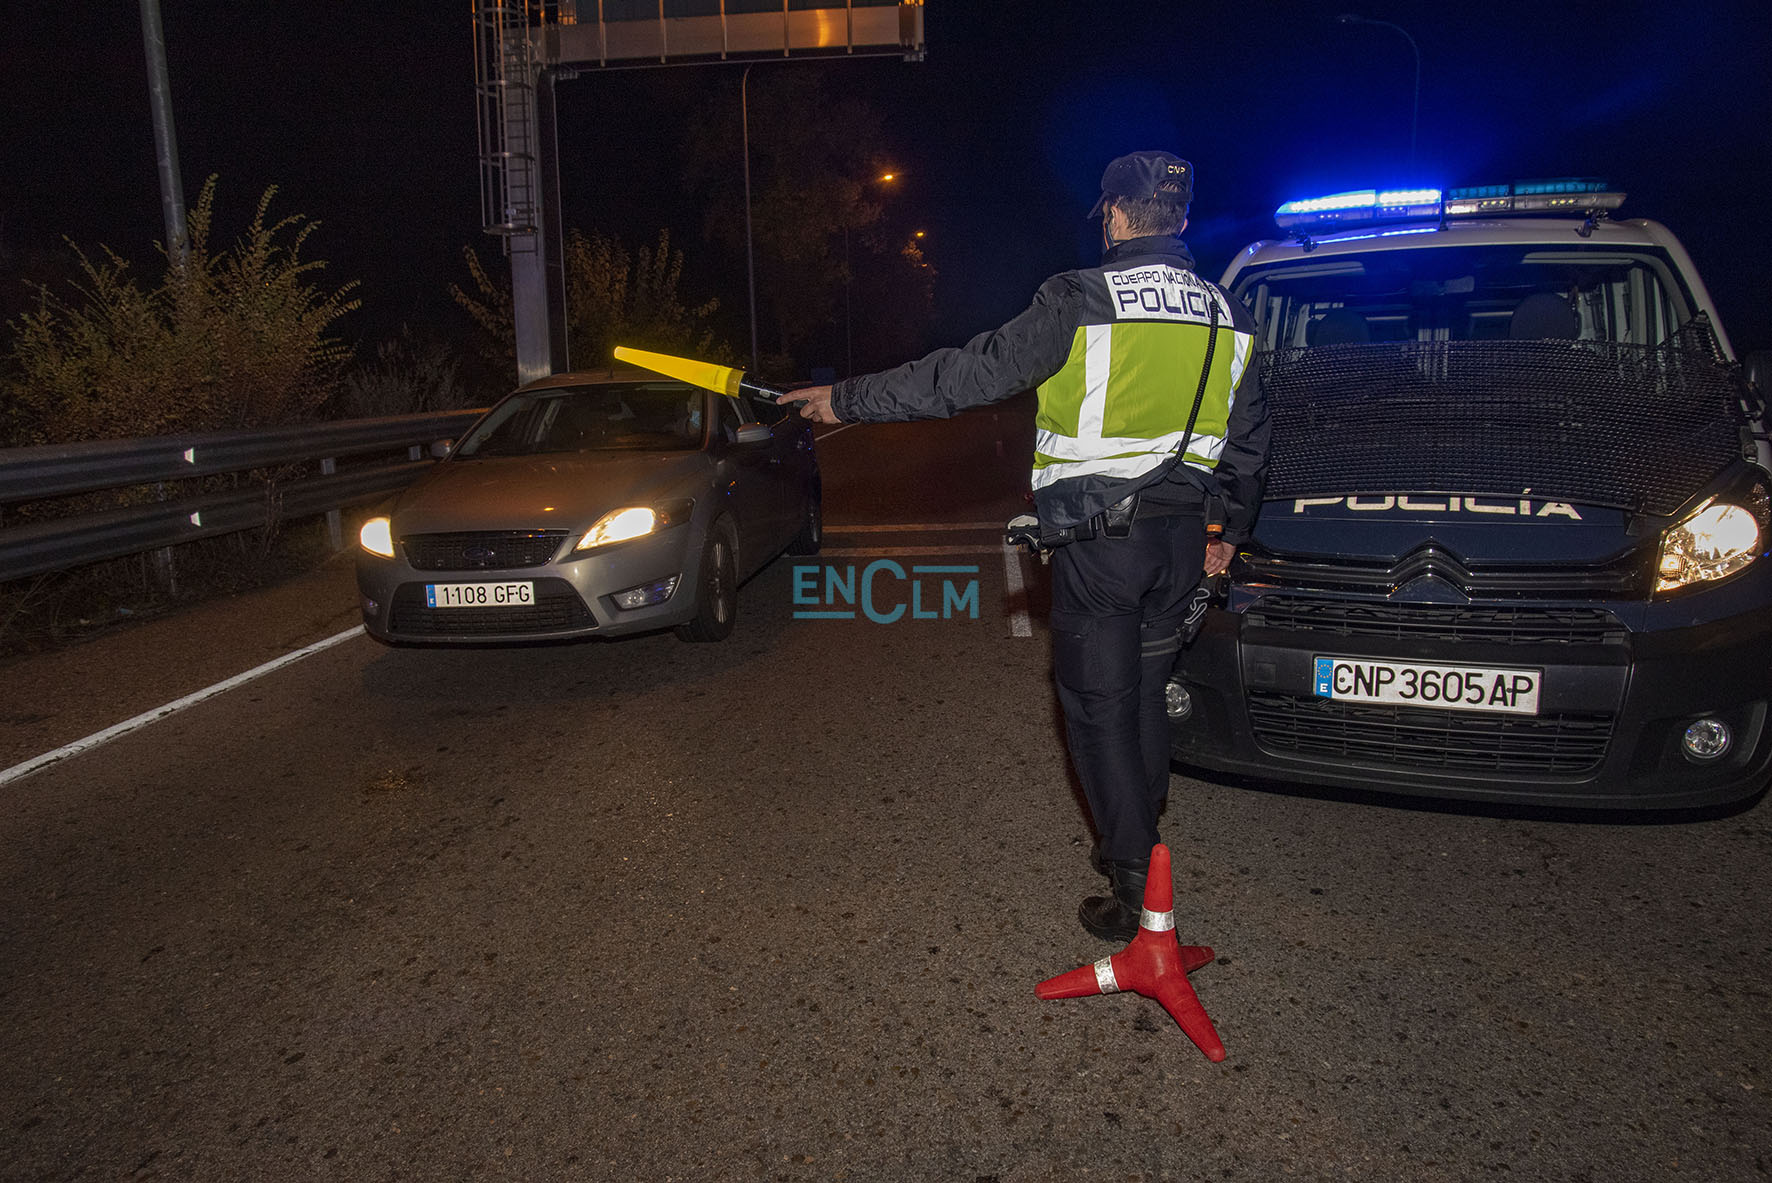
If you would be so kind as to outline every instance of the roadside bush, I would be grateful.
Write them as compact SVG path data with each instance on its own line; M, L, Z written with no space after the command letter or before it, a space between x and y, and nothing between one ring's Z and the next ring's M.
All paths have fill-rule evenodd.
M75 271L64 285L35 284L30 306L10 320L0 357L0 445L19 446L274 426L311 419L334 395L350 351L330 334L338 319L358 306L351 283L328 289L317 282L325 263L301 255L318 223L297 215L271 220L275 188L266 189L241 237L223 249L211 241L217 181L211 177L188 214L189 251L181 262L162 253L164 271L154 283L140 282L125 259L107 246L89 252L70 242ZM0 585L0 653L55 645L120 619L151 615L177 599L239 590L318 561L324 530L312 522L282 523L273 514L280 484L299 475L293 467L0 506L0 526L45 521L195 492L262 486L267 508L263 528Z
M358 306L351 283L326 291L314 279L325 263L301 258L301 249L319 224L299 215L268 221L275 186L265 190L243 235L229 248L213 249L210 239L217 179L211 176L188 213L189 252L183 263L167 257L160 282L145 288L131 273L127 260L105 246L94 255L71 243L81 272L70 297L38 287L36 307L12 321L4 385L13 444L58 443L283 424L310 418L330 397L350 350L328 334L337 319Z
M332 554L324 519L312 518L226 536L196 540L165 550L118 558L65 571L0 583L0 659L27 653L51 651L114 628L163 616L182 602L238 593L318 567Z
M380 343L373 360L345 372L340 382L336 407L341 418L366 418L454 410L486 405L487 401L464 374L460 358L448 345L434 338L421 336L405 325L397 336Z
M717 339L709 320L719 308L718 299L688 305L679 291L684 264L683 252L671 250L669 230L661 230L656 246L629 252L618 238L571 229L566 235L563 257L567 301L566 318L571 366L582 371L612 366L611 350L617 344L718 360L730 360L732 351ZM451 295L482 331L482 349L509 374L515 370L515 342L511 287L508 275L491 272L471 246L463 251L474 292L452 284Z

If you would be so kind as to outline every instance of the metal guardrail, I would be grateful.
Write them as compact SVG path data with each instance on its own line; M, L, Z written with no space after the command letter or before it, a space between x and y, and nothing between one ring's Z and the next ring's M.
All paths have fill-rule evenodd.
M0 529L0 582L262 526L269 522L333 512L403 488L431 465L423 453L433 441L459 436L483 410L344 421L262 431L208 433L0 450L0 505L319 460L323 475L237 492L202 495ZM397 451L406 448L408 460L337 474L334 463L340 457Z

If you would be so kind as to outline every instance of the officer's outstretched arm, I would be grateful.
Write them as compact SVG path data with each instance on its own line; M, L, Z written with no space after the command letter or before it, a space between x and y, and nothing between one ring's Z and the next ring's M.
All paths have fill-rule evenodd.
M1082 292L1069 274L1048 279L1027 309L1000 328L980 334L962 347L937 350L922 358L886 371L844 379L837 386L834 409L843 421L880 422L949 417L963 409L999 401L1036 387L1057 372L1068 358L1081 310Z
M832 408L833 388L830 384L799 389L779 395L776 400L778 405L791 406L798 405L800 416L818 423L835 424L842 421Z

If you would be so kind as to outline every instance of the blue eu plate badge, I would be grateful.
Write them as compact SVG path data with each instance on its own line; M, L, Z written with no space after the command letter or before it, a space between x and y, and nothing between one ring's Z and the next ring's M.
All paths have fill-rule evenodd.
M1321 697L1332 697L1333 667L1333 658L1317 657L1314 660L1314 680L1315 684L1314 695Z

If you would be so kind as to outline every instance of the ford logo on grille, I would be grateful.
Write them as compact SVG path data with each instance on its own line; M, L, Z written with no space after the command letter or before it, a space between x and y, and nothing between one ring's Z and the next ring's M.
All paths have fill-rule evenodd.
M496 550L490 546L480 545L469 545L464 548L463 555L466 560L473 563L483 565L491 563L497 556Z

